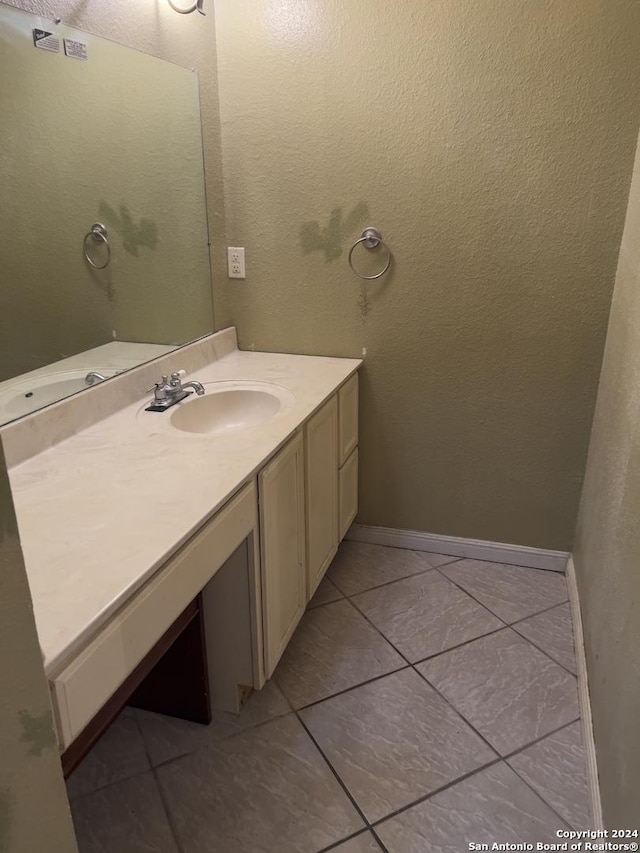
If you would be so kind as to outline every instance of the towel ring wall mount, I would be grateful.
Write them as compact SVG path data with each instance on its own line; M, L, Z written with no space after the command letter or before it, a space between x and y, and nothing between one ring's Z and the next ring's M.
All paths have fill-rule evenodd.
M107 267L111 258L111 248L108 239L108 232L106 227L100 223L94 223L89 231L85 236L83 242L83 250L84 256L88 263L96 269L103 269ZM90 238L95 242L102 242L106 248L106 258L103 264L96 263L89 254L88 247Z
M355 241L349 252L348 259L349 265L354 273L360 278L366 280L374 280L379 278L385 274L389 269L392 261L392 254L389 248L382 238L380 231L374 227L366 227L362 233L361 237ZM353 263L353 254L356 247L361 244L368 250L373 250L377 248L381 245L387 251L387 259L384 268L379 272L373 275L365 275L359 272L355 267Z

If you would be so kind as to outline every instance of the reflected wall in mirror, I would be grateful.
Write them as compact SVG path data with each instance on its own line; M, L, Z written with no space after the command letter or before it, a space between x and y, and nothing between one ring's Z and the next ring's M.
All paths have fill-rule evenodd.
M0 423L4 423L213 331L213 317L197 75L191 70L0 3L0 185L2 189L0 213ZM101 237L85 237L96 222L105 225L110 252ZM91 260L103 269L94 268L84 255L84 245Z

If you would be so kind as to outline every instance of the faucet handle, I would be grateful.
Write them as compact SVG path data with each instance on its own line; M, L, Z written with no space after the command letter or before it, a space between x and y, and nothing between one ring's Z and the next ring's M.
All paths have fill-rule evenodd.
M157 392L166 387L168 383L168 375L163 375L159 381L155 382L151 388L147 389L146 393L153 391Z

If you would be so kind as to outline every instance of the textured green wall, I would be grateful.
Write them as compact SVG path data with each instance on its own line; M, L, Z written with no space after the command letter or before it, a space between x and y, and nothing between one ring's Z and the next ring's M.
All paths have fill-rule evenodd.
M472 0L408 0L399 6L383 0L254 0L215 0L228 243L247 247L247 282L215 279L216 323L235 322L242 347L350 356L368 352L362 378L360 522L563 549L571 547L639 119L640 7L636 0ZM346 251L366 224L378 225L395 253L394 271L377 283L362 285L347 268Z
M574 556L581 599L593 715L604 814L607 828L637 828L640 811L640 151L639 147L619 262L579 520Z
M19 10L0 5L0 75L6 84L0 92L0 174L4 200L0 208L0 231L3 235L0 292L3 308L0 318L0 381L111 340L114 329L117 339L179 345L213 330L197 79L192 72L198 48L207 60L201 64L203 111L209 144L211 183L220 171L220 156L216 146L218 118L215 91L215 30L213 17L198 16L199 29L162 3L139 4L144 10L131 9L131 3L84 3L82 16L57 5L56 11L63 19L58 35L70 35L65 22L118 40L188 67L182 68L94 36L77 36L89 44L87 63L33 48L30 28L39 23ZM106 222L113 251L111 263L105 271L93 271L82 258L82 239L92 222ZM36 14L43 3L20 3ZM100 259L103 255L97 245L93 250Z
M0 672L2 679L0 700L0 853L32 853L50 851L57 853L77 853L53 724L47 685L37 638L31 600L18 538L16 523L3 455L0 446Z

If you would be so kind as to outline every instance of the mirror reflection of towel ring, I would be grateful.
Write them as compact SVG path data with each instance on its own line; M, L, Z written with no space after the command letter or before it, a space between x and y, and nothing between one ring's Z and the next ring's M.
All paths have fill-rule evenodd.
M197 10L201 15L206 15L203 9L204 0L197 0L186 7L182 7L176 4L175 0L167 0L172 9L180 14L190 14Z

